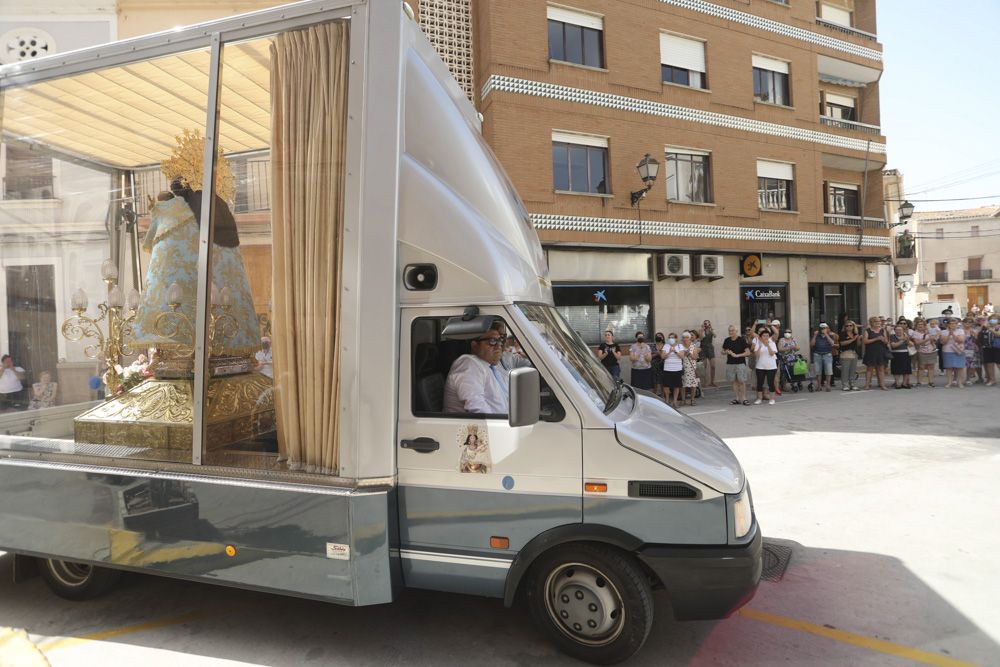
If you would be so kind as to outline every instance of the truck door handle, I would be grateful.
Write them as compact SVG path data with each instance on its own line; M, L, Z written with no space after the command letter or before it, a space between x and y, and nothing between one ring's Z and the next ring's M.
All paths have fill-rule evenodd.
M401 447L423 453L428 453L439 450L440 446L436 440L426 437L421 437L411 440L407 439L401 440Z

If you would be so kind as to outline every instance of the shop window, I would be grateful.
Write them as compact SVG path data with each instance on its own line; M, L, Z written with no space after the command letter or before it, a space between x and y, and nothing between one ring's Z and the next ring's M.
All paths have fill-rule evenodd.
M653 326L651 310L651 292L649 284L605 284L567 285L553 285L553 298L557 309L572 329L577 332L587 345L596 346L603 342L603 332L608 329L612 330L616 341L620 344L633 342L635 333L641 330L649 336Z

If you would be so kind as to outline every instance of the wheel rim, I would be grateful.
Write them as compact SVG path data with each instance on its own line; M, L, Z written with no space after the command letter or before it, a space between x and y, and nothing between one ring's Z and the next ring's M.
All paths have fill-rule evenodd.
M78 587L84 585L90 578L93 572L93 567L85 564L67 561L53 559L49 559L48 562L51 573L60 583L68 587Z
M621 633L624 626L625 614L624 604L620 593L608 577L594 567L579 563L567 563L553 570L545 581L545 599L547 612L558 628L577 642L594 646L605 645L615 640Z

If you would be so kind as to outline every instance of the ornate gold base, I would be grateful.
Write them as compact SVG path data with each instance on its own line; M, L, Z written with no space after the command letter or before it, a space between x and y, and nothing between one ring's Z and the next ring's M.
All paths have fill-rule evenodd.
M79 443L101 444L191 451L193 440L193 381L184 379L148 379L124 394L111 399L74 419L75 441ZM272 379L257 372L231 376L210 378L207 391L205 417L207 426L206 449L215 450L233 443L265 435L275 430L275 420Z

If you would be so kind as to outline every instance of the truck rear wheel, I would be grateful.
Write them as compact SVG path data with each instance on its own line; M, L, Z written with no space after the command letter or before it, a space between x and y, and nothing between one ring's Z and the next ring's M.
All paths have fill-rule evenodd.
M85 600L98 597L109 591L120 580L121 571L76 562L44 558L39 560L40 573L51 590L61 597L72 600Z
M526 584L526 597L534 619L563 651L579 659L595 664L614 664L629 658L642 647L652 627L653 601L649 584L642 570L631 556L613 548L595 544L584 543L563 546L539 557L533 566Z

